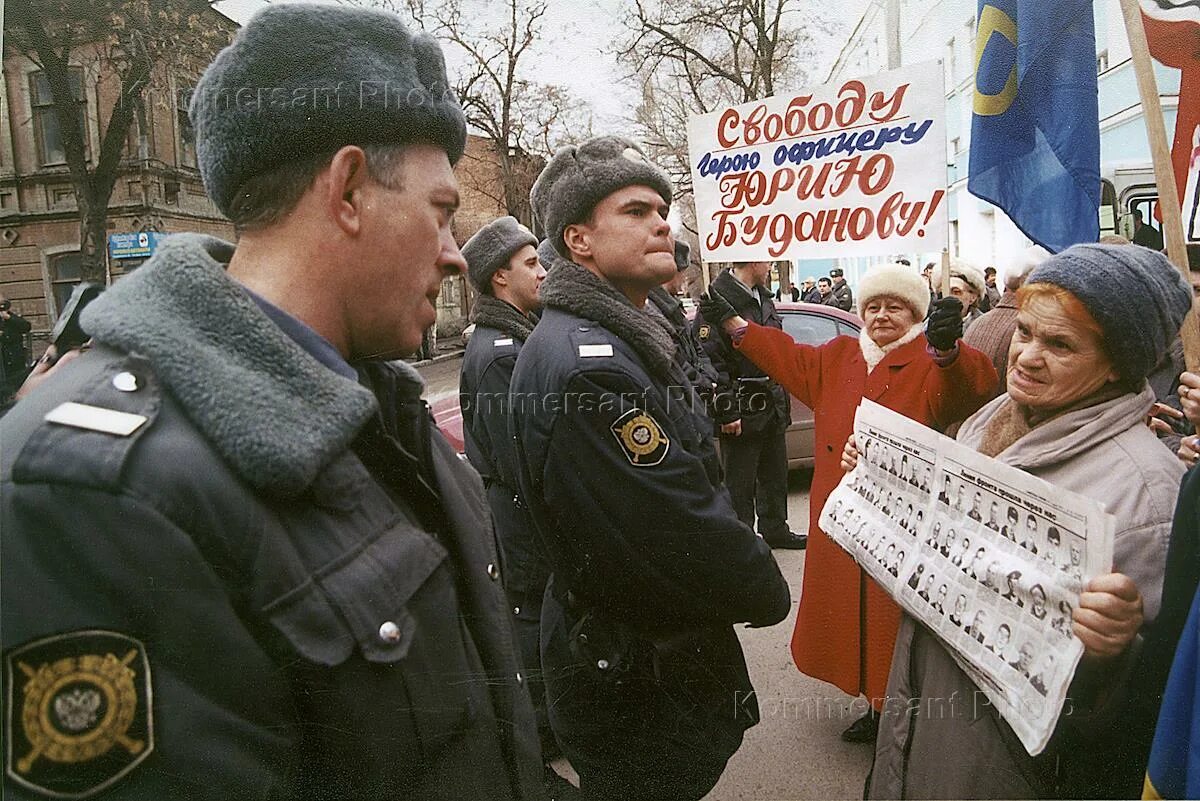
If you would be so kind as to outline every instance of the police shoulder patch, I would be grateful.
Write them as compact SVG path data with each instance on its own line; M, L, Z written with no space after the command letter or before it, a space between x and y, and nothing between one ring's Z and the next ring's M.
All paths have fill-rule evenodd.
M698 329L698 338L701 340L708 340L711 333L711 329L710 325L706 324L702 324Z
M627 458L634 467L646 467L658 465L664 460L669 448L670 442L657 422L649 413L635 407L626 412L612 424L611 429Z
M7 696L5 700L6 772L11 780L38 793L57 798L84 799L113 785L149 756L154 747L150 668L144 645L133 638L113 631L87 630L66 633L28 643L5 654Z

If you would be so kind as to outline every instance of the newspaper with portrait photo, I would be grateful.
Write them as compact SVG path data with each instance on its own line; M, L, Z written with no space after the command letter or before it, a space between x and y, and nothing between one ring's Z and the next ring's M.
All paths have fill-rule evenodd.
M1053 732L1084 645L1072 632L1072 615L1084 585L1094 577L1112 570L1114 521L1099 504L985 456L866 399L857 412L854 433L860 455L855 469L845 475L823 508L819 525L842 547L911 615L933 631L951 650L957 661L1009 724L1032 756L1042 752Z

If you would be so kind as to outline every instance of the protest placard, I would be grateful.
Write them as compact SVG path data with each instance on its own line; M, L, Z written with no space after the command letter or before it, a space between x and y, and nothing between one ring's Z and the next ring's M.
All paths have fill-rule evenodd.
M926 62L864 78L838 82L723 109L689 119L688 139L701 248L704 260L729 261L812 258L939 250L947 244L945 104L941 63Z

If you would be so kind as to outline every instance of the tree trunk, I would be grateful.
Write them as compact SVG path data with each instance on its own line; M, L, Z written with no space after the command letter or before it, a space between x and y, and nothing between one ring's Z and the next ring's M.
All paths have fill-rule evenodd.
M107 245L107 215L108 197L96 198L90 188L76 187L76 196L79 207L80 227L81 280L87 282L106 283Z

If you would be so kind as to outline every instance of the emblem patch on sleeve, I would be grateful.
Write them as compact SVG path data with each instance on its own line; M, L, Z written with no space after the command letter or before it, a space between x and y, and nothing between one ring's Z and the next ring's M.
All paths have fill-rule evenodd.
M86 798L112 785L142 762L154 750L150 667L143 644L127 636L111 631L89 630L66 633L32 642L8 652L5 660L7 695L5 701L6 773L12 780L32 790L56 798Z
M703 341L709 339L711 332L711 327L707 324L702 324L698 329L698 338Z
M646 467L658 465L663 461L668 451L670 442L663 432L661 426L646 411L635 408L629 410L613 423L611 429L621 446L629 462L636 467Z

